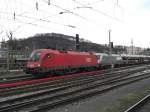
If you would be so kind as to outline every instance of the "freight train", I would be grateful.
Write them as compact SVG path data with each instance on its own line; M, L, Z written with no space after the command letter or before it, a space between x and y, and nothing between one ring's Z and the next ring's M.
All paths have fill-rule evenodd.
M83 52L71 51L66 51L47 49L36 49L38 50L34 50L29 58L25 71L25 72L29 74L47 76L45 75L62 74L75 72L88 71L97 70L99 69L108 68L112 66L114 67L118 67L128 65L150 63L150 58L149 56L131 55L133 56L127 55L119 55L113 54L111 55L103 53L99 53Z

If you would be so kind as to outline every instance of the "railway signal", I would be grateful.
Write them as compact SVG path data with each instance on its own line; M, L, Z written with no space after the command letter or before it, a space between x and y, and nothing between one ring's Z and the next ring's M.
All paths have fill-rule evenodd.
M76 34L76 50L79 50L80 49L79 40L79 34Z

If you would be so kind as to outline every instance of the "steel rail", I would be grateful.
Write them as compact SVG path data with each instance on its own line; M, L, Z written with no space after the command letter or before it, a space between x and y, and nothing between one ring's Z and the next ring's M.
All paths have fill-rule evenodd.
M19 94L25 92L30 92L34 90L35 92L35 90L39 90L43 89L41 90L51 87L55 87L60 86L65 84L66 85L70 83L73 83L75 79L76 83L78 80L78 82L83 81L91 81L91 83L93 79L93 81L100 80L105 80L103 79L114 77L119 75L119 77L121 76L122 78L122 75L125 76L127 75L122 74L123 72L128 73L135 73L143 70L146 68L135 69L134 67L134 69L130 71L129 70L125 70L118 72L120 71L114 72L113 72L101 74L101 76L98 74L97 73L92 75L87 75L87 77L76 77L72 78L71 76L71 79L55 80L47 82L44 82L32 85L24 86L17 86L13 88L5 88L4 91L1 90L2 93L0 93L0 96L4 97L2 96L6 95L4 96L9 95L11 95L19 93ZM47 86L48 85L50 86ZM30 89L31 88L33 89Z
M141 108L148 102L150 102L150 94L149 94L143 98L135 104L134 105L130 107L126 110L123 112L136 112Z
M31 75L23 75L11 76L13 75L5 77L0 77L0 84L11 83L9 82L13 83L11 82L23 81L35 78ZM113 68L113 71L117 71L121 69L126 69L140 66L142 65L133 65L131 66L127 66L123 67ZM106 72L104 73L112 71L112 69L103 69L102 72ZM145 65L145 64L144 63L144 65Z
M131 79L131 77L129 77L125 79L112 80L110 82L107 81L105 83L103 82L103 84L101 84L99 83L99 84L93 84L93 86L90 86L90 88L94 88L101 85L107 84L108 85L110 83L111 84L111 83L117 83L120 82L121 80L127 80L127 79ZM9 108L10 110L14 108L19 107L19 106L24 106L24 105L27 105L31 103L29 101L27 103L22 103L22 105L21 105L21 103L18 104L18 105L15 106L14 104L13 106L5 107L5 109L4 108L3 109L1 108L0 111L6 111L6 110L9 111ZM84 89L83 88L81 88L79 90L76 90L76 91L81 92L81 90L83 91L83 90L86 91L86 90L89 90L89 88L86 87ZM132 80L130 82L134 82L135 80L141 80L141 79L135 79L135 77L137 77L137 76L132 77L132 79L134 79L134 80ZM146 77L150 77L149 75L147 76L140 75L140 77L144 77L145 79ZM55 96L55 98L59 97L59 96ZM111 87L116 87L116 85ZM124 84L128 84L129 82ZM66 94L70 94L68 92ZM51 97L50 99L52 99ZM143 73L144 74L144 73ZM122 84L121 85L122 85ZM106 89L106 88L105 88ZM96 89L97 90L97 89ZM36 99L35 99L36 100ZM33 100L32 100L33 101ZM37 101L36 101L37 102ZM36 111L37 111L37 110Z
M48 110L61 105L67 104L74 101L83 99L88 97L91 96L98 94L103 93L116 88L129 84L143 79L148 78L150 77L149 73L147 77L146 75L145 77L141 75L141 77L139 78L128 81L126 81L118 84L117 85L118 81L115 81L116 84L108 86L105 87L107 88L101 89L96 88L93 90L90 89L89 91L89 88L84 89L84 91L83 92L79 91L77 92L79 93L74 93L74 95L71 93L72 94L66 93L68 95L65 95L64 100L62 97L62 99L60 98L57 100L53 102L44 103L38 106L35 107L37 108L33 108L28 112L40 112L46 110ZM56 96L55 97L56 99ZM58 99L58 96L57 97Z

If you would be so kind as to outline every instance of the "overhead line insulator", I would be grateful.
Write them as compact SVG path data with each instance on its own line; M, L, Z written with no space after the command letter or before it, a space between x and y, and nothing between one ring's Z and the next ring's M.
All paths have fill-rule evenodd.
M15 20L16 19L16 15L14 11L13 17L14 15L13 19Z
M36 10L38 10L38 2L36 2Z
M50 0L48 0L48 5L50 5Z

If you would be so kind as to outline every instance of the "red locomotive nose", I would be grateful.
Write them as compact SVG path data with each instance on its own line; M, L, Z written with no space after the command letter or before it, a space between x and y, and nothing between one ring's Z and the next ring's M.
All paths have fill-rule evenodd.
M30 55L29 60L31 62L36 62L40 61L41 56L41 52L39 51L35 51Z
M27 67L30 68L40 67L41 53L40 51L34 51L31 55L27 64Z
M33 63L29 62L28 61L27 67L29 68L40 67L40 63L38 62L31 62Z

